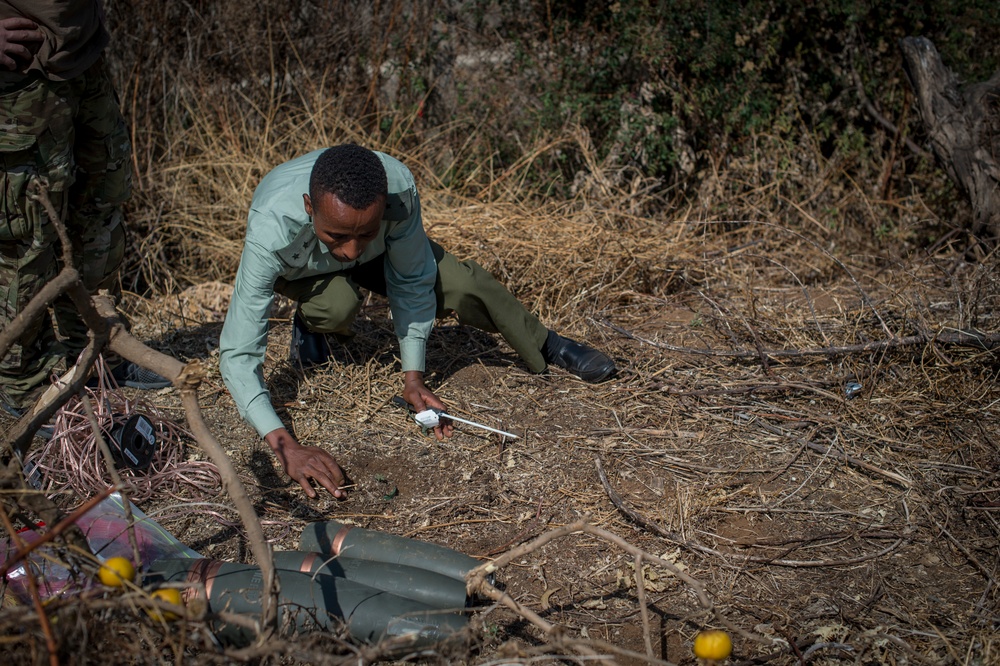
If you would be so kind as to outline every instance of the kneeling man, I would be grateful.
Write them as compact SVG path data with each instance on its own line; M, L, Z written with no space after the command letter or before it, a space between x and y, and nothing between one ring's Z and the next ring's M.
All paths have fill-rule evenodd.
M277 416L263 380L262 368L267 341L269 315L274 292L297 301L291 353L304 367L326 362L329 352L325 334L350 338L352 322L361 309L364 288L387 297L399 343L404 382L403 397L417 410L446 407L423 383L426 341L435 318L455 313L461 323L503 336L532 372L543 372L549 364L563 368L589 382L600 382L615 373L615 363L603 353L550 331L492 276L474 261L461 262L425 236L420 205L412 174L400 161L350 143L307 154L277 167L264 177L254 193L249 214L245 243L220 343L222 376L242 416L261 434L275 453L286 473L301 485L309 497L317 496L310 482L316 482L338 498L344 497L344 474L331 455L321 448L298 444ZM439 439L452 434L452 425L445 423L434 430Z

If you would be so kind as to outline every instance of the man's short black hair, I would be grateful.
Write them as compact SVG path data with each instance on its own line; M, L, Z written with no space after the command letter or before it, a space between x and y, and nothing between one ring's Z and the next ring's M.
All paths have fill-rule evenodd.
M373 151L355 144L342 144L325 150L316 161L311 173L309 186L311 198L315 206L323 193L332 193L342 202L357 210L368 208L380 197L387 194L387 178L382 162Z

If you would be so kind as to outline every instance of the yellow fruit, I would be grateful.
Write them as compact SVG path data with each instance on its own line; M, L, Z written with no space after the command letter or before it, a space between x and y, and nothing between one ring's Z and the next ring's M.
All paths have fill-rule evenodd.
M695 637L693 647L694 654L701 659L712 660L722 660L727 658L732 653L732 642L729 636L726 632L720 630L702 631Z
M102 584L112 587L121 587L125 581L133 582L136 574L135 568L129 559L122 557L110 557L101 566L98 573L98 576Z
M183 607L183 601L181 591L175 588L163 588L155 591L151 594L151 598L177 606ZM169 611L162 611L157 608L152 608L146 611L150 617L156 621L174 621L180 618L179 614Z

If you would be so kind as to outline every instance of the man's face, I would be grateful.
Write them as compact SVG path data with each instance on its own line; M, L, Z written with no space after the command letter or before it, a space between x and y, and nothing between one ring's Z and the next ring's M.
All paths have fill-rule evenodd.
M333 257L339 262L346 263L357 260L371 241L378 235L387 197L382 196L367 208L361 210L355 209L344 203L331 193L322 193L316 202L312 201L307 193L303 195L306 213L311 216L317 238L326 245Z

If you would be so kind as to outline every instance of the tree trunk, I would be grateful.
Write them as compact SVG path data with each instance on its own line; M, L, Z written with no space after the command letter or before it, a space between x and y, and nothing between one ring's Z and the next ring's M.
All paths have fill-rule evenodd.
M919 112L928 132L936 158L969 199L973 207L974 217L970 232L974 239L991 249L996 247L1000 238L1000 70L986 82L969 85L960 91L956 75L943 64L940 54L929 40L921 37L907 37L900 41L905 70L916 95Z

